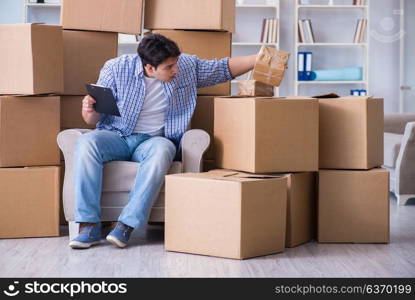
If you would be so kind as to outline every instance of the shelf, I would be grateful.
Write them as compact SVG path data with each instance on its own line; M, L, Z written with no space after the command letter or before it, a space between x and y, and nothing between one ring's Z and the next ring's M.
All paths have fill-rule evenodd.
M367 47L367 43L298 43L296 44L298 47L305 46L342 46L340 47L344 46L351 47L355 46L363 47Z
M58 8L62 5L55 3L57 4L53 3L25 3L25 6L30 7L41 7L56 8L54 7Z
M367 81L319 81L314 80L310 81L296 81L297 84L367 84Z
M277 43L249 43L237 42L233 42L232 45L235 46L263 46L261 45L270 46L276 46L279 44Z
M366 5L298 5L299 10L301 8L321 9L366 9L369 7Z

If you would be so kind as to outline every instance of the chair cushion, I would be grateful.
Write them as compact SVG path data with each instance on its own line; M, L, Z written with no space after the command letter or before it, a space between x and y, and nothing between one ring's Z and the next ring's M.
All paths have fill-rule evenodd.
M402 138L403 138L403 135L391 133L384 133L384 165L391 168L395 168L396 166L396 161L400 150Z
M136 177L137 172L139 169L140 164L135 162L127 161L112 161L104 165L102 192L128 192L130 191ZM178 161L174 161L168 173L169 174L174 174L182 172L182 163ZM161 191L162 193L164 190L164 184Z

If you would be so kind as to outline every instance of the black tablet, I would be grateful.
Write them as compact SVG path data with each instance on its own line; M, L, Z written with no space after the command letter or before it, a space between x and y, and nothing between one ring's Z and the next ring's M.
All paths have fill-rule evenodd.
M86 84L86 88L89 95L95 99L96 103L94 104L94 108L97 112L121 117L116 101L111 89L101 86L93 84Z

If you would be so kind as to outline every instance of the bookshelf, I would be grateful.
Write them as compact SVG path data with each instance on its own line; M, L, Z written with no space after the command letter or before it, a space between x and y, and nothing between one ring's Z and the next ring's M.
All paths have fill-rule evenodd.
M369 34L370 15L369 10L370 0L366 0L364 5L352 5L353 0L334 0L333 5L329 5L327 0L309 0L307 5L302 5L300 0L295 0L294 25L294 54L293 56L295 68L294 77L294 95L305 94L313 95L333 92L343 95L349 95L351 89L365 89L370 95L369 82ZM335 80L331 81L318 81L314 80L310 81L298 80L298 52L305 51L313 52L313 69L337 69L357 66L362 68L362 80L339 81ZM314 43L300 42L300 38L299 21L303 19L310 19L313 25L315 39ZM360 42L354 43L354 36L356 29L358 19L366 19L367 23L364 40ZM337 55L334 57L347 57L352 59L347 61L329 61L333 53L345 55ZM320 26L326 28L319 28L319 20L322 18L329 21L328 26ZM333 23L337 23L336 26L330 26L330 18ZM342 26L341 28L335 27Z
M273 47L279 50L280 30L280 0L247 0L239 1L237 0L235 4L235 32L232 39L232 56L249 55L258 53L262 45ZM276 19L277 23L275 35L275 42L269 43L263 43L261 40L261 35L263 28L263 20L268 18ZM232 95L237 95L237 80L247 79L248 74L244 74L231 82L231 91ZM279 96L279 89L275 87L274 92L275 96Z
M60 25L60 20L61 0L52 0L46 1L49 3L38 3L34 0L25 0L23 7L24 11L24 23L42 23L54 25ZM134 35L118 34L118 55L130 53L136 53L136 51L138 44ZM141 29L144 35L144 28ZM144 11L144 3L143 5L143 13ZM139 35L139 40L141 37Z

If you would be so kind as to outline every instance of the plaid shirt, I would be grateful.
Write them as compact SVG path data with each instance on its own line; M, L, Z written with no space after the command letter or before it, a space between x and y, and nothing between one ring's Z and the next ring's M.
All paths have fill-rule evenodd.
M168 106L165 117L165 137L169 139L179 148L181 139L188 127L196 105L197 93L197 88L209 86L228 81L232 79L228 64L228 58L217 60L204 60L194 56L183 54L178 58L178 65L179 71L171 82L162 82L164 93L168 102ZM101 71L97 84L111 88L115 96L121 117L102 114L100 120L97 125L97 129L105 129L118 132L122 136L127 136L133 133L145 98L145 90L144 73L141 60L137 54L129 54L107 61Z

